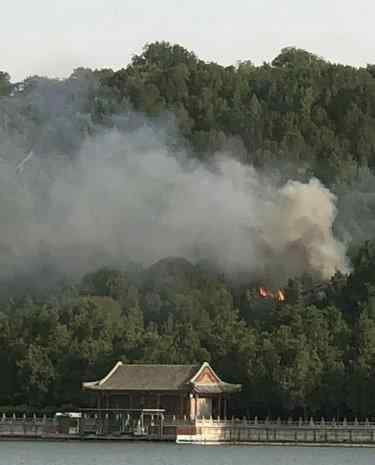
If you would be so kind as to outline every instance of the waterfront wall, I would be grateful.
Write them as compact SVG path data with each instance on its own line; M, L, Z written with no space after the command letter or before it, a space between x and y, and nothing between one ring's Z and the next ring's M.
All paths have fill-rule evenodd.
M101 418L83 415L75 424L64 424L56 418L39 417L35 416L29 417L24 416L20 417L3 415L0 419L0 439L22 438L27 439L69 439L84 440L89 439L177 441L179 443L210 443L289 444L312 444L375 445L375 423L368 420L362 421L334 421L319 420L277 421L250 419L232 419L228 420L200 419L193 421L186 418L166 417L162 423L152 422L146 426L140 434L137 428L129 429L121 416L114 418L107 417Z
M55 418L39 417L35 415L29 419L25 416L19 417L15 415L9 416L3 415L0 420L0 437L30 437L42 437L50 435L52 436L60 434L57 422Z
M177 428L177 442L182 443L249 443L300 444L320 444L375 445L375 424L368 421L362 422L355 421L349 422L345 420L341 422L332 421L328 422L324 421L316 422L312 420L308 422L299 421L281 422L261 422L244 419L240 420L220 421L207 419L209 420L198 420L190 432L187 428Z

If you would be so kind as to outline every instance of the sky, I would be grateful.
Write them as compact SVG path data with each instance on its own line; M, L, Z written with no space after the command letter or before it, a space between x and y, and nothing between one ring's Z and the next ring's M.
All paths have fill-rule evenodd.
M18 0L3 2L0 11L0 69L9 73L14 82L35 74L52 77L66 77L77 67L103 68L108 67L118 69L126 66L134 54L139 54L146 43L163 40L179 44L195 52L198 57L207 61L214 61L224 65L235 64L240 60L250 60L257 64L272 60L283 47L294 46L305 49L330 61L359 66L375 62L375 30L373 23L375 4L374 0L257 0L157 0Z

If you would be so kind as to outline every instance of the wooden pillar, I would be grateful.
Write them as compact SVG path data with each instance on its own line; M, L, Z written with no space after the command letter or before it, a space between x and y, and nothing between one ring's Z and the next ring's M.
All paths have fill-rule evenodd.
M199 397L197 393L195 393L195 414L194 416L196 420L198 416L198 399Z
M180 394L180 414L183 418L184 412L184 395L182 394Z
M218 418L222 418L222 412L221 414L222 408L222 398L221 394L219 394L218 401Z
M224 397L224 419L226 419L227 415L227 399L228 398Z

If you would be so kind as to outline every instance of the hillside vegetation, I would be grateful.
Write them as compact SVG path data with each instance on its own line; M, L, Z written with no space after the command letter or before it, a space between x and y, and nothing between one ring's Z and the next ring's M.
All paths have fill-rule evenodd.
M100 378L120 359L127 362L183 363L209 361L225 379L245 385L233 413L255 415L375 416L375 270L375 178L375 66L359 69L328 62L303 50L286 48L271 62L256 67L250 61L227 67L204 62L181 46L153 42L125 68L119 71L78 69L66 80L31 77L15 85L6 72L0 72L0 162L16 168L24 187L28 185L27 156L34 157L36 168L58 166L62 157L71 161L83 143L104 129L133 130L147 124L163 129L163 142L172 150L184 150L189 159L209 164L217 152L228 153L244 164L252 166L281 184L290 179L306 181L315 176L337 196L338 215L334 224L335 235L347 244L351 266L349 274L337 273L323 284L310 274L283 277L286 300L282 302L259 296L259 287L270 284L252 276L229 276L202 260L194 264L183 258L166 257L150 267L135 263L101 264L97 269L71 276L56 274L46 264L48 254L40 243L38 267L13 267L13 255L23 260L21 251L9 251L12 233L0 237L1 290L0 325L0 405L4 410L73 407L86 402L80 382ZM5 232L10 224L23 225L13 211L16 198L0 185L0 214Z

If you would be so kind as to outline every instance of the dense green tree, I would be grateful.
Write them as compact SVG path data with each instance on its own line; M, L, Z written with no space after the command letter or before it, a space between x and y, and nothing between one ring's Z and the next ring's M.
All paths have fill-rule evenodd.
M11 90L10 77L8 73L1 71L0 72L0 97L9 95Z

